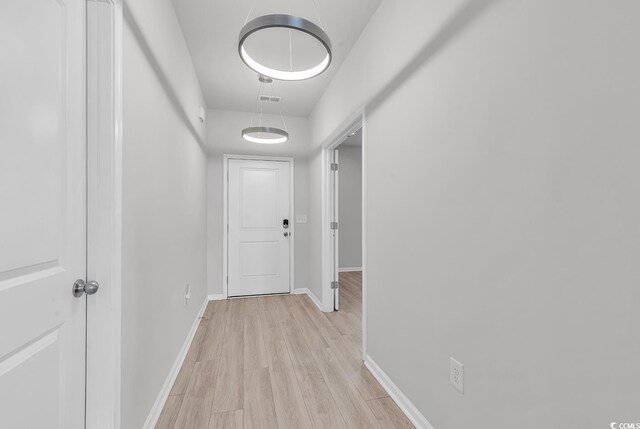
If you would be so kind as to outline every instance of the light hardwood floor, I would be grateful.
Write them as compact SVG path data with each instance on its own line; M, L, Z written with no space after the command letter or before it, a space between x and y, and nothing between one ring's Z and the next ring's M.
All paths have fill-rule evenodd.
M362 363L361 354L361 273L340 273L341 296L339 312L321 313L306 295L289 295L226 300L209 303L186 358L155 429L192 429L253 428L268 429L405 428L414 428L404 415Z

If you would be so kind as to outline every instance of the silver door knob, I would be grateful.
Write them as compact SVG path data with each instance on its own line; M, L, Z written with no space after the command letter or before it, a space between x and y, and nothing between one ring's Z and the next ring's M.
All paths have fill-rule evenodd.
M285 232L282 234L286 237L288 237L289 236L289 232Z
M74 297L79 298L85 293L88 295L93 295L98 291L99 287L98 282L94 281L85 282L83 279L79 279L74 282L73 289L73 293Z

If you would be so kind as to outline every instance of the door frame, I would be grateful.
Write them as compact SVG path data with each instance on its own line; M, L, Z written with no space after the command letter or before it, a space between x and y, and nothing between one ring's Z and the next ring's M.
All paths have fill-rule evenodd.
M123 40L123 0L87 0L87 229L87 266L86 279L99 281L100 291L87 299L86 390L85 413L86 429L119 429L121 425L121 299L122 175L123 146L122 125Z
M223 270L222 274L223 298L228 300L228 199L228 189L229 173L228 166L229 160L264 161L271 161L288 162L290 167L289 190L290 194L289 203L289 230L293 237L293 240L289 240L290 245L289 268L289 293L293 293L295 286L295 239L297 236L295 233L295 202L294 193L295 163L293 157L258 156L247 155L243 155L223 154L223 221L222 225L223 233Z
M331 168L333 152L337 147L347 139L350 134L362 127L362 355L364 360L367 352L367 227L367 146L366 108L362 106L349 116L322 144L322 304L324 312L334 312L334 294L331 288L331 282L334 276L333 267L335 257L333 249L333 236L331 228L332 212L337 196L332 185L333 180Z

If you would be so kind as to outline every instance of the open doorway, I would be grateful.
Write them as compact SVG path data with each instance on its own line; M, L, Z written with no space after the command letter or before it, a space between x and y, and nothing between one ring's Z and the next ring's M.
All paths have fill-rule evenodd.
M324 146L324 159L325 171L323 188L327 191L324 196L323 207L327 228L323 240L323 283L327 289L323 290L323 297L327 297L329 302L325 302L326 314L340 332L347 336L357 347L360 356L364 356L366 352L366 216L364 195L366 187L366 142L363 124L363 114L352 118L348 124Z
M360 315L362 307L362 127L349 133L346 138L335 147L332 154L333 194L333 211L334 219L332 225L333 243L334 279L338 282L334 286L334 310L339 310L342 302L345 311Z
M354 334L349 336L360 345L358 352L363 359L366 355L367 335L367 291L366 200L367 132L364 110L359 110L349 117L336 132L323 143L322 154L323 171L322 176L322 300L323 310L329 318L333 318L344 327L349 327ZM340 194L341 182L360 189L359 197L348 191L346 196L360 203L356 209L356 226L346 218L346 224L341 223L341 201ZM349 165L353 158L358 159L358 155L352 156L352 152L359 153L359 164L357 168ZM346 202L343 194L342 204L348 211L351 204ZM352 179L355 171L360 179L359 184ZM360 258L350 258L354 251L360 253ZM343 258L341 263L341 241L343 248ZM360 235L352 230L359 227ZM346 164L341 163L345 157ZM345 249L345 244L351 248ZM345 216L343 207L342 216Z

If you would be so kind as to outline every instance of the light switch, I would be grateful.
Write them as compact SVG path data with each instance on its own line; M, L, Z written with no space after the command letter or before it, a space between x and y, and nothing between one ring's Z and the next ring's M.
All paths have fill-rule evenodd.
M306 224L307 222L307 216L306 214L302 214L300 215L296 215L295 220L296 218L296 223L301 224Z

